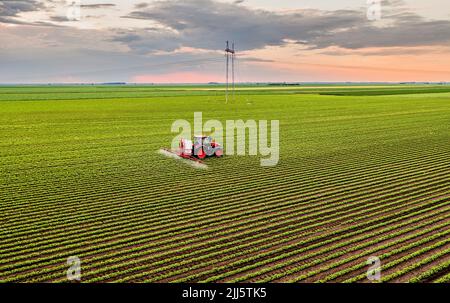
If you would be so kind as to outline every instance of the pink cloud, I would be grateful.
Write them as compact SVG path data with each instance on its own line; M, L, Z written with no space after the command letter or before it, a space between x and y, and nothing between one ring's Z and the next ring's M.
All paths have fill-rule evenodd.
M220 82L224 82L224 76L222 77L215 74L211 74L196 72L176 72L172 73L160 74L157 75L153 74L141 75L137 75L131 78L131 82L136 83L165 83L163 84L172 83L199 83Z

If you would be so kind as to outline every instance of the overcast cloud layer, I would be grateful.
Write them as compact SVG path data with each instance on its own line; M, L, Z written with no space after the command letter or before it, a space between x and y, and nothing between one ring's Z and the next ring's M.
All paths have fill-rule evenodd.
M280 10L255 8L243 1L189 0L147 1L81 1L82 21L69 21L65 15L67 9L65 0L0 1L0 82L95 81L130 81L143 74L153 75L162 73L191 72L210 74L216 81L223 72L220 60L225 41L230 40L235 41L239 51L245 53L241 58L246 80L252 80L252 75L272 74L267 80L274 81L278 72L281 79L304 81L308 71L281 70L282 66L269 64L276 61L277 54L284 53L291 57L287 61L299 59L295 55L301 52L314 58L318 55L339 57L352 55L357 57L423 55L432 48L438 52L445 52L450 45L450 20L437 20L426 18L417 10L408 5L408 1L392 0L382 2L383 11L382 20L374 22L367 19L365 1L361 1L361 5L346 9L332 10L302 7L300 0L296 9ZM311 81L328 80L325 75L311 75ZM254 80L262 80L260 76Z

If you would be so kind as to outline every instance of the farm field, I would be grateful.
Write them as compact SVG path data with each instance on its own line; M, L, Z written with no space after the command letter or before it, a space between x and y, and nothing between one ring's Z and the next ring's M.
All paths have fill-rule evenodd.
M450 87L425 85L325 86L314 87L239 87L235 100L225 105L223 87L83 86L0 86L0 282L66 282L67 257L78 256L82 263L82 282L367 282L368 258L376 255L382 262L382 282L450 282ZM177 119L193 120L194 112L203 112L203 120L280 120L280 163L274 167L260 167L259 156L232 156L206 160L208 170L199 170L162 156L158 151L161 147L169 147L174 135L170 126Z

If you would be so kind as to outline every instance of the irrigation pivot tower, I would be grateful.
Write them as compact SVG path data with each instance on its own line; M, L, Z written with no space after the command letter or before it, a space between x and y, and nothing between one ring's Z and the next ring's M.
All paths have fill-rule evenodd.
M225 55L226 57L226 103L228 103L229 93L229 68L230 62L231 60L231 64L232 84L232 88L233 98L234 100L235 90L235 56L236 54L234 44L234 41L230 49L229 42L228 40L226 43Z

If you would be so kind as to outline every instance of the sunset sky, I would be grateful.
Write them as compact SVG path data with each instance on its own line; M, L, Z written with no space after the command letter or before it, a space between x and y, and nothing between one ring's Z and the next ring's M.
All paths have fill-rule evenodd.
M225 77L225 61L223 52L226 40L235 41L238 52L237 67L237 81L242 82L341 82L345 81L364 82L373 81L388 82L411 81L450 81L450 0L381 0L381 20L368 20L367 11L376 0L169 0L165 1L133 0L0 0L0 83L34 83L127 82L150 83L190 83L223 82ZM81 3L79 20L72 20L75 14L77 2Z

